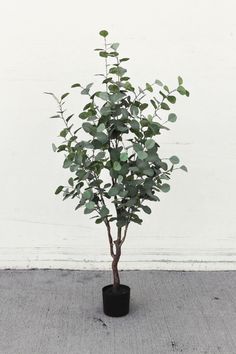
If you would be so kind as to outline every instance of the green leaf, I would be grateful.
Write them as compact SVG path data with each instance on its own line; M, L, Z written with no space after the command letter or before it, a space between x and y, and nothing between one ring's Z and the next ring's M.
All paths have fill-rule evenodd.
M61 100L62 100L70 94L68 93L66 93L61 96Z
M95 156L95 160L98 161L104 158L105 156L105 152L102 151L98 152L99 153Z
M119 175L117 179L117 181L120 185L121 184L123 180L123 176L121 175Z
M102 57L107 58L108 57L108 53L107 52L103 50L104 51L99 52L99 55Z
M134 87L132 86L130 82L126 81L128 82L125 82L124 86L126 90L134 92L132 91L134 91Z
M144 174L150 177L152 177L154 175L154 171L151 169L144 169L143 172Z
M177 89L177 90L181 95L185 95L186 93L186 91L184 87L183 86L179 86Z
M103 218L97 218L95 222L97 224L99 224L103 222Z
M108 137L104 132L100 132L99 134L98 132L96 136L98 140L99 141L103 144L104 144L108 141Z
M120 62L124 62L130 60L130 58L124 58L120 59Z
M144 151L138 151L137 154L139 159L143 160L147 158L148 156L148 154Z
M143 148L141 144L135 143L134 142L133 147L136 152L141 151L143 151Z
M177 118L176 114L172 113L170 113L168 117L168 121L173 122L174 122L178 119Z
M95 95L98 97L106 101L109 101L109 94L106 92L99 92Z
M153 90L152 86L148 83L146 83L146 88L149 92L153 92Z
M173 156L169 158L170 162L173 164L178 164L180 161L178 157L177 156Z
M120 78L121 77L128 71L126 69L119 66L117 68L117 74Z
M165 183L163 184L159 187L163 193L164 192L167 193L170 189L170 185Z
M105 124L103 123L101 123L97 128L97 132L102 132L105 128Z
M155 84L157 84L157 85L162 87L163 85L163 83L159 80L155 80Z
M150 101L154 108L155 109L157 109L157 105L155 101L151 99Z
M108 36L108 32L106 30L102 30L99 32L100 36L104 37L104 38Z
M126 152L124 152L120 154L120 160L123 161L127 161L128 159L128 153Z
M170 108L166 103L162 102L161 104L161 108L164 110L170 110Z
M74 181L73 177L70 177L68 181L69 185L73 187L74 185Z
M65 138L68 133L68 130L69 129L65 128L60 132L60 136L64 138Z
M111 187L109 191L108 192L109 196L114 196L118 195L119 191L120 190L116 187Z
M117 102L124 98L126 95L123 93L116 93L112 94L110 98L113 103Z
M69 115L66 119L67 124L68 123L70 119L75 115L73 114Z
M109 209L105 206L103 205L100 211L100 214L102 218L106 217L109 213Z
M64 186L60 186L56 189L55 194L57 195L58 194L63 190Z
M84 214L88 214L92 213L94 209L90 209L86 207L85 206L84 213Z
M90 210L94 210L96 205L93 201L88 201L90 202L86 203L85 207Z
M124 190L119 192L119 196L123 198L127 196L128 193L129 192Z
M153 148L155 145L155 141L152 139L147 139L145 143L145 146L148 150Z
M185 165L181 165L183 166L180 166L180 170L181 169L186 172L188 172L188 170L186 166Z
M58 118L62 119L60 115L53 115L55 116L51 116L50 119L54 119Z
M111 46L111 48L115 50L116 51L119 46L119 43L113 43Z
M132 129L137 130L139 130L139 124L137 120L134 119L129 122Z
M108 106L103 106L100 110L101 115L106 116L110 115L111 113L111 108Z
M121 166L119 162L117 161L116 160L113 164L113 169L116 171L120 171L121 170Z
M167 100L171 103L173 104L176 103L176 97L174 96L167 96Z
M178 81L179 85L182 85L183 84L183 80L182 77L178 76Z
M139 110L137 106L133 105L131 105L130 110L132 115L137 116L139 112Z
M63 168L69 168L71 166L72 162L70 159L66 158L64 161L63 166Z
M57 150L57 148L55 144L53 142L52 144L52 148L55 153Z
M147 206L141 205L143 206L141 206L144 212L148 214L151 214L151 209Z
M82 86L78 83L76 83L72 85L71 88L80 87Z
M163 86L163 89L169 93L170 91L168 87L169 86L164 85L166 86Z
M127 221L125 217L119 217L119 219L117 221L116 226L118 227L122 227L126 225Z
M88 189L89 190L85 190L83 193L83 198L87 200L91 198L93 196L93 192L92 191Z
M90 133L93 129L93 125L87 122L86 122L82 124L82 127L85 132Z
M141 111L142 111L148 107L148 104L146 103L144 103L139 106L139 107Z

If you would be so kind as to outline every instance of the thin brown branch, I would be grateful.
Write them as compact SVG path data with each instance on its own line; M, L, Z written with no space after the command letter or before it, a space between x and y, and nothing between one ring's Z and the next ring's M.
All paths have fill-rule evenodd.
M105 222L107 229L109 242L110 248L110 253L113 259L115 256L113 246L113 239L111 234L111 230L110 223L108 220L108 218L106 218L104 222Z

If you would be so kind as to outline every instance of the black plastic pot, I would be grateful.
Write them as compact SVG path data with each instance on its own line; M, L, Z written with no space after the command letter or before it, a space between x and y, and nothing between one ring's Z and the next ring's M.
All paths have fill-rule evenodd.
M103 300L103 309L105 314L112 317L119 317L127 315L129 313L130 293L130 287L120 284L118 288L114 289L112 284L111 284L102 288Z

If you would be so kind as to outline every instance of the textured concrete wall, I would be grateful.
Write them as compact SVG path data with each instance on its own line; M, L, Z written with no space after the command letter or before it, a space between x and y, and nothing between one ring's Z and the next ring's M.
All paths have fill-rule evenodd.
M131 226L124 252L123 266L133 268L212 269L236 269L235 218L236 145L235 140L236 116L235 94L236 64L236 38L235 1L204 1L184 0L164 2L159 0L144 2L111 1L103 0L96 2L45 0L38 2L26 0L12 1L0 3L1 63L0 67L1 127L0 131L1 167L0 179L1 189L0 218L0 267L7 267L46 267L105 268L109 266L107 239L104 227L95 224L80 212L73 212L74 203L70 201L63 202L53 195L56 186L68 180L68 172L61 169L62 157L51 152L51 142L58 143L57 136L61 126L59 121L47 119L56 110L53 102L42 91L52 91L59 94L67 91L74 82L89 83L95 79L94 73L103 72L103 62L93 50L103 43L97 33L104 28L108 29L112 40L121 42L121 53L132 59L126 66L134 83L142 85L157 78L173 86L178 75L182 75L191 93L190 99L179 98L176 109L179 118L171 131L161 137L162 156L177 155L189 168L189 174L176 171L171 184L172 192L162 196L161 204L153 205L153 215L144 218L143 226ZM68 102L72 110L79 113L82 103L75 90Z

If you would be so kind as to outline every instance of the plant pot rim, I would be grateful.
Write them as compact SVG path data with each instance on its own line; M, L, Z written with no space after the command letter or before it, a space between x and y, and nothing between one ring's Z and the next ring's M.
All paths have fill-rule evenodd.
M116 288L119 289L127 289L125 290L130 291L130 287L126 285L122 284L121 284ZM110 284L105 286L101 289L104 291L109 290L107 289L113 288L113 284Z

